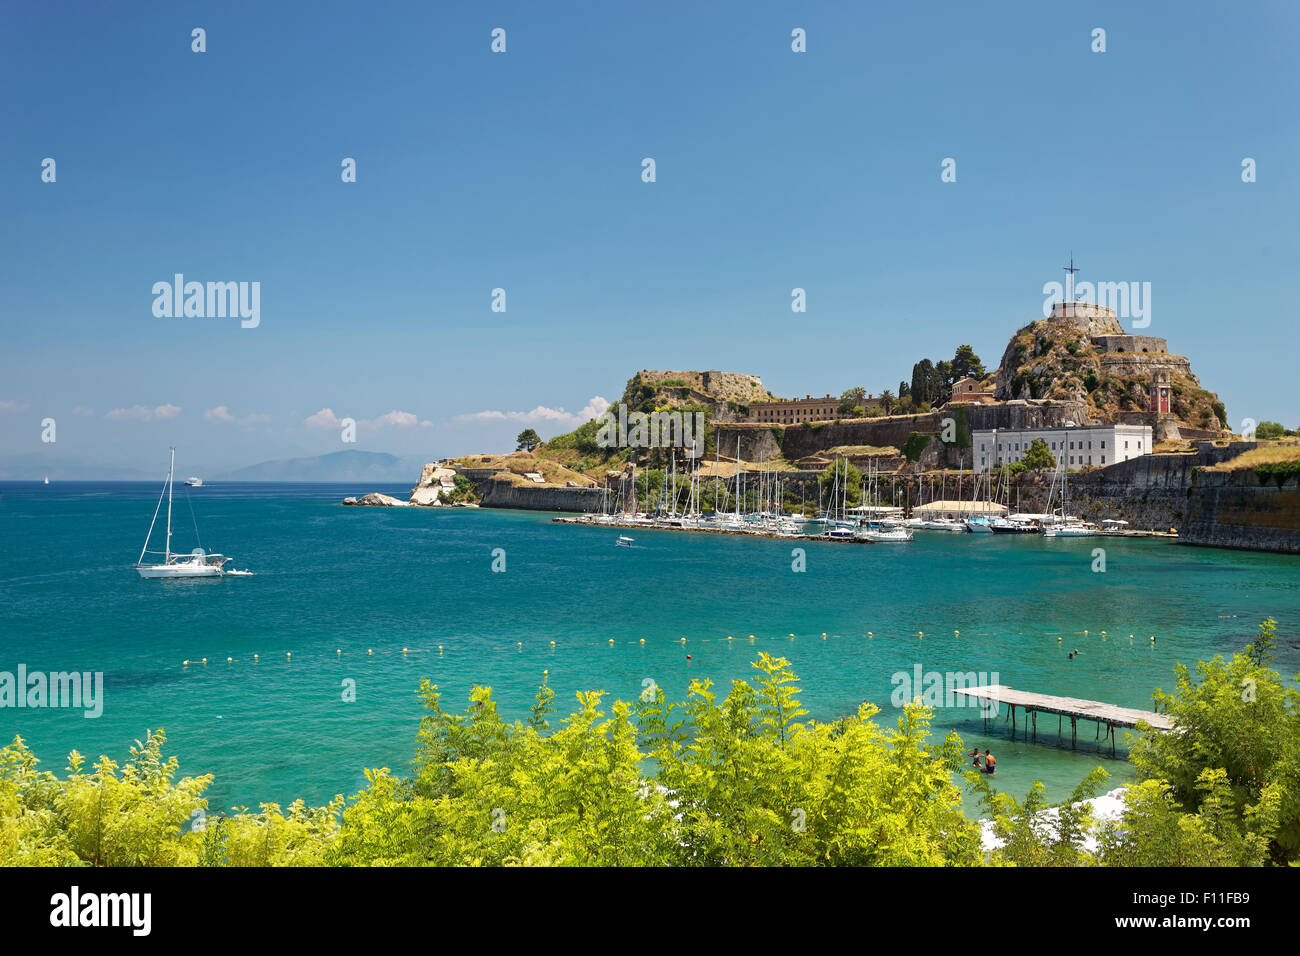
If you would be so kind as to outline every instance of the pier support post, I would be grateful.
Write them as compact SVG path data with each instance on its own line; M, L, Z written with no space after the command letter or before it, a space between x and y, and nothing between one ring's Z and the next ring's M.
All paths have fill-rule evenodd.
M1071 716L1072 736L1072 749L1076 749L1077 739L1077 718L1073 715Z

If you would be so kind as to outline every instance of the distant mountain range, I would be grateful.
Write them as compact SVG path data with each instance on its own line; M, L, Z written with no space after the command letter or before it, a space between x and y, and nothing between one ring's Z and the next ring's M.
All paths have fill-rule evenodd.
M408 482L414 485L418 480L423 462L412 459L402 459L390 454L355 450L346 450L319 456L271 460L226 473L211 476L211 480L301 482Z

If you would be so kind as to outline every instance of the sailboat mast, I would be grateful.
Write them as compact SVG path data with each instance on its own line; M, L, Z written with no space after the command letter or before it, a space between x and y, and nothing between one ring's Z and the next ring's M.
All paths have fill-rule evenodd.
M165 563L170 563L170 540L172 533L172 491L174 476L174 463L175 451L174 446L171 449L171 459L169 468L168 489L168 512L167 529L165 549Z

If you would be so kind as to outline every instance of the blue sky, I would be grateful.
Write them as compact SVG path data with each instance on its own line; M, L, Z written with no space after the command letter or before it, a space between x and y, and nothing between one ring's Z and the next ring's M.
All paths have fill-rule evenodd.
M1295 378L1298 179L1297 5L1290 3L900 4L632 3L6 3L0 15L0 463L44 455L153 471L173 443L187 472L352 447L419 457L504 448L525 424L547 435L567 430L595 396L613 400L638 367L755 372L778 395L896 388L920 357L942 358L969 342L992 368L1014 329L1041 315L1042 291L1073 251L1084 279L1152 283L1152 325L1226 403L1230 416L1300 423ZM237 319L154 317L152 285L178 272L189 280L261 282L261 325L244 330ZM355 446L307 422L324 411L361 422ZM807 314L791 314L791 288L807 289ZM43 417L57 420L57 445L40 443ZM340 182L342 158L356 158L357 183ZM807 53L790 51L792 28L807 30ZM1257 160L1258 182L1241 182L1242 158ZM943 158L957 160L957 182L939 181ZM1092 28L1106 29L1106 53L1090 51ZM206 29L207 52L191 52L192 28ZM642 158L656 159L657 182L641 182ZM506 29L506 53L489 50L494 27ZM43 158L57 160L57 182L41 182ZM490 311L495 287L506 289L507 312Z

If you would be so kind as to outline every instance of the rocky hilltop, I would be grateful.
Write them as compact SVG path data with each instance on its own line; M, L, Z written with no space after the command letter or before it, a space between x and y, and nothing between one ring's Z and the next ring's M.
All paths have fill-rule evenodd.
M1159 380L1170 387L1171 401L1164 432L1173 424L1186 437L1218 437L1227 427L1226 410L1216 394L1202 387L1185 356L1170 353L1164 338L1126 333L1111 309L1084 303L1057 303L1051 316L1022 327L1012 337L993 376L998 401L1046 399L1084 403L1090 423L1145 423L1151 419L1151 386Z
M759 376L744 373L716 371L677 371L639 370L626 384L622 400L630 409L648 412L668 407L702 406L712 411L711 417L732 421L753 403L771 400Z

